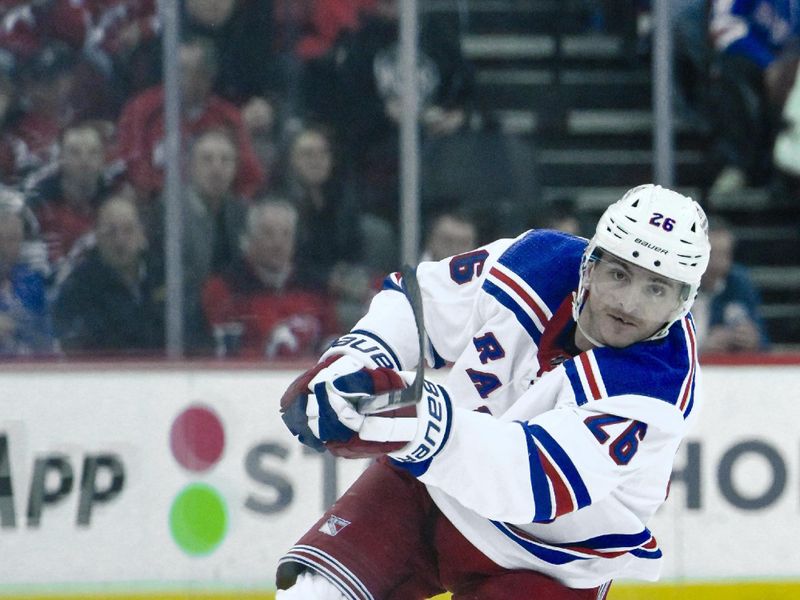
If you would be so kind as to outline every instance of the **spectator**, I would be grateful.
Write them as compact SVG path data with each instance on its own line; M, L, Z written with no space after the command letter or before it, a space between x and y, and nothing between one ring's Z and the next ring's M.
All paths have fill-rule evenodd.
M718 53L715 67L718 99L715 111L718 120L715 152L722 167L711 189L712 196L736 190L747 183L758 184L766 181L771 171L771 151L781 109L788 90L787 80L794 71L793 64L797 54L795 49L800 31L800 21L796 16L800 11L800 0L714 0L710 25L711 35Z
M80 51L83 46L86 34L86 3L73 0L8 0L0 3L0 48L4 48L23 61L29 59L42 49L48 42L57 42L75 51Z
M269 93L264 95L251 98L242 109L242 120L250 135L255 154L266 173L271 174L278 171L281 152L284 144L285 129L287 124L285 116L289 107L283 98L275 93Z
M397 0L376 0L374 9L365 15L358 29L341 37L340 41L326 57L326 64L308 66L304 91L309 110L319 118L334 125L343 138L345 155L353 161L365 210L392 223L397 223L397 208L398 121L400 117L402 82L398 46L399 32ZM472 70L462 54L459 37L456 32L429 15L421 25L417 77L420 83L420 117L426 137L446 136L457 132L465 122L472 91Z
M9 179L15 168L15 163L13 137L8 134L8 124L17 111L18 93L15 73L16 61L10 53L0 49L0 179L4 180Z
M205 335L205 323L202 316L201 295L203 284L210 275L222 272L240 256L239 241L245 225L247 203L234 193L233 186L238 163L236 142L228 131L216 129L203 132L192 142L189 153L189 177L182 200L183 227L184 312L186 319L186 338L189 349L201 350L209 340ZM150 220L147 229L153 249L158 252L164 249L164 203L163 198Z
M186 0L182 5L183 11L182 22L185 36L200 36L213 41L220 63L214 89L218 95L241 106L241 118L251 137L255 153L266 172L271 173L277 157L278 138L281 134L283 105L289 83L289 74L293 69L291 62L282 55L275 24L273 0Z
M291 0L282 0L277 3L276 17L285 37L290 38L284 42L291 46L292 53L304 61L322 58L333 47L340 35L357 30L361 13L375 8L376 0L316 0L309 2L298 2Z
M212 42L202 38L192 38L181 42L179 54L181 77L182 127L184 138L194 136L209 129L228 128L234 133L239 160L235 183L236 192L250 198L261 186L264 179L263 171L254 152L249 134L243 123L239 110L236 106L213 94L211 90L218 71L217 56ZM128 177L143 200L151 200L161 189L163 184L164 88L159 85L143 92L126 104L119 121L119 156L127 163Z
M17 60L14 54L0 45L0 131L4 128L7 115L11 112L13 106L16 100L16 83L15 78L16 74ZM0 19L0 26L2 21Z
M55 268L69 253L78 240L93 233L97 209L102 200L110 193L111 185L104 175L106 146L103 133L97 123L86 122L66 127L61 137L60 160L37 171L26 180L25 187L28 205L33 211L40 225L40 233L47 246L49 262Z
M331 134L325 127L318 125L306 125L295 134L289 144L285 175L280 194L290 200L298 208L299 218L297 231L296 268L297 280L312 288L328 290L336 304L339 322L354 324L370 294L369 275L361 261L363 255L362 240L362 220L369 218L360 215L355 197L337 168ZM388 243L384 237L380 243Z
M50 330L49 312L45 294L45 282L41 274L23 261L22 256L26 222L20 211L21 203L17 203L13 192L2 190L0 194L0 358L24 356L53 352L53 342Z
M123 94L140 89L143 82L149 82L151 86L157 79L159 69L153 64L160 62L160 50L155 43L160 26L157 13L156 0L102 0L82 3L84 12L84 21L89 24L84 43L84 54L95 68L102 73L113 87L121 88Z
M477 225L467 214L456 212L444 212L434 219L431 225L421 260L426 261L436 261L472 250L477 247Z
M777 176L775 190L780 195L782 187L791 197L797 198L800 194L800 79L797 75L800 65L795 60L795 70L791 77L787 78L788 93L781 114L781 127L776 136L773 151L773 158Z
M251 99L264 98L264 93L282 91L286 84L285 66L280 59L275 30L273 0L183 0L182 5L182 17L183 35L189 37L202 37L213 41L219 61L219 69L214 88L217 94L230 101L243 105L243 113L247 113L247 105Z
M574 235L581 235L581 225L574 202L571 198L562 197L554 200L550 203L549 209L544 212L543 218L537 220L536 227L560 231Z
M7 12L0 22L0 45L24 62L49 43L58 42L80 57L73 69L75 87L81 93L73 95L72 102L79 118L115 118L118 113L121 101L130 90L125 75L136 69L138 62L134 51L154 34L157 27L155 15L155 0L42 0L33 2L16 2L17 6Z
M203 304L206 316L213 328L218 342L217 355L238 355L248 357L309 357L318 351L322 342L335 333L336 328L333 314L324 292L308 289L298 284L293 278L293 264L298 218L297 209L284 200L268 199L249 208L246 231L242 239L243 257L222 274L211 278L204 289Z
M298 208L299 220L297 236L296 267L298 277L310 285L327 288L334 265L344 262L356 263L361 257L361 236L359 226L359 212L353 194L349 191L336 168L331 136L328 130L319 125L307 125L297 132L289 142L283 180L279 185L279 194L290 200Z
M698 332L699 347L702 352L733 352L762 350L767 348L769 343L759 312L761 302L757 291L744 267L734 262L735 237L732 228L720 217L709 219L709 238L711 246L711 256L708 268L703 277L693 312Z
M58 153L58 141L63 127L70 123L74 113L71 101L73 82L72 68L74 57L69 49L61 45L54 43L44 47L21 67L20 110L7 118L7 129L0 142L0 173L6 183L16 183L33 170L56 160Z
M96 230L97 245L64 281L58 292L54 306L54 322L63 350L69 355L87 354L100 355L131 355L160 352L164 345L164 293L162 277L147 258L145 233L135 203L125 196L117 195L104 202L98 211Z

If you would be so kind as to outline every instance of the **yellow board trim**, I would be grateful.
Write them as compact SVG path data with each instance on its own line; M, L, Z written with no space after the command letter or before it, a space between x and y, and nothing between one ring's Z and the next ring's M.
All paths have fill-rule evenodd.
M608 600L791 600L800 598L800 582L729 582L725 583L668 584L613 584L608 595Z
M725 582L727 583L663 584L639 584L621 583L612 585L606 600L795 600L800 598L800 582ZM443 594L431 600L446 600L450 598L450 594Z
M623 583L612 585L607 600L795 600L800 597L800 581L796 582L743 582L676 584L635 584ZM196 600L274 600L274 592L252 592L236 591L220 592L186 591L188 592L112 593L89 592L78 594L20 594L6 595L0 592L0 599L7 600ZM451 596L444 593L430 600L448 600Z
M200 591L172 592L158 592L154 591L138 593L88 592L77 594L21 594L5 595L0 592L0 600L190 600L275 600L275 592L246 592L232 591L222 592Z

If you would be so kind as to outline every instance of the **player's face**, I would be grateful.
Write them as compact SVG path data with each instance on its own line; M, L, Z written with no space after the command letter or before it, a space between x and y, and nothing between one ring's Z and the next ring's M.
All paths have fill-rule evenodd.
M581 327L588 335L604 345L621 348L648 338L661 328L680 305L683 284L674 280L666 278L611 255L607 254L592 265L586 275L588 294L587 300L579 318Z

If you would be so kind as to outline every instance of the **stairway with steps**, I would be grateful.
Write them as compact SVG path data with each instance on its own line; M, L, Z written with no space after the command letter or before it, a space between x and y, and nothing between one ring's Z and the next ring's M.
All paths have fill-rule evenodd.
M451 17L461 27L463 51L476 67L477 106L503 132L531 141L535 151L543 203L561 197L573 197L586 223L594 221L604 208L630 186L653 179L651 83L650 64L630 50L634 45L618 32L626 28L609 26L610 32L597 33L592 27L592 17L580 0L426 0L424 11ZM706 152L708 129L696 120L677 116L675 162L677 186L731 221L739 239L736 260L750 267L764 299L763 312L775 348L800 350L800 203L772 198L767 190L750 189L726 198L704 198L711 179Z

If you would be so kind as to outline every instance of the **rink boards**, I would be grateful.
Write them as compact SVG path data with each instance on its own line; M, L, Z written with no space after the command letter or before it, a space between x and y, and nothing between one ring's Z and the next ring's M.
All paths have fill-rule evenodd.
M274 568L282 552L317 519L326 503L361 472L365 462L334 462L303 451L284 430L276 411L278 398L298 371L180 364L114 367L9 366L0 371L3 406L0 421L0 598L272 598ZM615 600L639 598L800 598L800 568L795 549L800 513L800 435L796 423L800 368L796 365L716 366L704 370L708 400L700 423L678 453L670 498L651 525L666 557L661 585L615 584L609 597Z

